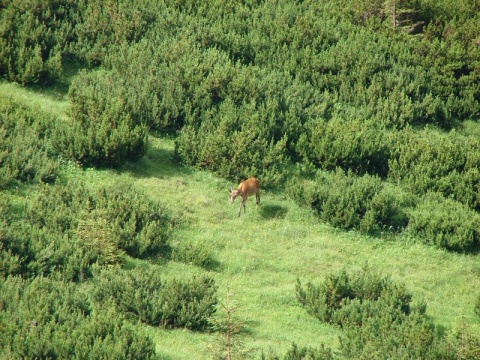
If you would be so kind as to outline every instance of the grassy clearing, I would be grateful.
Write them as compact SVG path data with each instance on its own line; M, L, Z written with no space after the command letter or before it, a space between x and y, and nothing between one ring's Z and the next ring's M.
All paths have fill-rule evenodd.
M62 119L66 118L70 104L67 97L66 93L63 93L55 91L47 91L40 93L37 91L29 90L17 84L3 81L0 81L0 97L8 98L12 98L29 106L34 109L39 109L43 112Z
M209 173L189 170L172 163L173 140L152 136L149 150L143 158L118 170L83 170L71 164L65 166L64 177L69 178L82 177L92 186L123 181L132 181L142 188L154 199L165 205L178 220L173 242L178 245L188 243L208 250L215 261L213 266L207 270L194 265L176 262L156 263L133 260L127 261L127 267L154 266L167 277L189 277L199 273L213 276L219 288L219 302L225 303L228 294L239 307L236 316L244 323L243 344L245 349L263 349L266 353L272 348L281 355L293 344L315 346L322 343L334 348L338 346L339 329L320 323L312 318L300 307L295 298L295 280L320 282L328 272L345 268L351 270L359 268L367 262L372 267L406 284L408 289L414 293L414 302L425 300L428 305L427 312L441 329L451 329L467 322L476 332L480 331L480 325L473 312L474 301L480 289L480 268L479 255L465 255L450 253L419 244L406 236L384 239L369 238L353 232L339 232L320 222L307 210L300 208L279 192L262 191L262 205L258 209L253 198L247 202L247 213L237 218L238 200L233 206L229 202L229 188L232 184ZM197 333L186 330L147 328L156 342L159 359L212 359L212 348L218 341L218 335ZM63 97L32 92L13 84L0 82L0 96L13 96L58 116L65 116L68 110L68 101ZM219 309L218 316L225 316Z
M295 342L300 345L317 345L321 343L334 347L338 346L338 329L319 323L304 312L295 299L295 280L319 282L330 271L346 268L357 269L366 263L402 282L414 293L414 301L427 301L427 312L442 330L458 326L465 321L479 331L478 321L473 314L473 306L480 284L480 269L479 256L455 254L418 244L404 236L389 240L368 238L353 232L338 232L326 225L319 223L310 212L297 206L280 193L262 192L262 207L256 208L254 200L247 201L247 214L237 217L239 202L232 206L228 201L229 183L208 173L191 171L171 164L174 141L152 137L150 150L139 162L124 167L117 176L130 178L139 186L144 188L153 198L166 205L181 221L175 235L175 243L187 242L207 246L218 265L209 271L190 265L173 262L154 265L166 276L182 276L205 273L214 277L219 287L220 302L224 302L228 292L239 306L238 317L245 322L244 348L265 350L274 349L282 354ZM155 330L158 352L169 359L210 358L209 347L214 341L215 335L193 333L180 330Z

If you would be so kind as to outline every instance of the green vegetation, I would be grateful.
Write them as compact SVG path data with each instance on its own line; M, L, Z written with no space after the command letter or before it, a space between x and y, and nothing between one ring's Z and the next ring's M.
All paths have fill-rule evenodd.
M209 358L307 359L396 358L473 359L480 357L480 306L478 254L480 247L480 126L480 15L477 1L429 0L350 1L200 1L6 0L0 4L0 296L0 357L15 358ZM247 215L239 220L227 201L229 187L252 175L262 183L262 206L255 208L251 199Z

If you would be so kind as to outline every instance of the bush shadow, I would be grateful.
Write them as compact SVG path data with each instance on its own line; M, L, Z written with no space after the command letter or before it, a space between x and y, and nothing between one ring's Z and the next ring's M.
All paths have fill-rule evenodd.
M285 218L288 212L288 208L279 205L271 204L267 204L265 205L261 205L260 210L259 212L261 217L267 219L272 219L276 218L281 219Z
M149 146L146 153L141 158L136 161L127 163L120 168L118 172L127 172L132 176L138 178L143 178L152 177L160 179L170 177L181 175L189 175L193 172L191 169L176 162L174 156L174 150L169 148Z

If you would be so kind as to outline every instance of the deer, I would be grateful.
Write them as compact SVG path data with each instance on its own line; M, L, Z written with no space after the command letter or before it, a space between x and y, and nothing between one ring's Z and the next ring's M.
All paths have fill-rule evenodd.
M239 218L241 214L242 205L244 209L244 213L246 213L246 208L245 204L249 196L251 196L255 194L256 198L256 204L260 206L260 182L256 178L252 177L244 181L239 184L238 189L234 189L230 186L230 201L232 205L236 198L240 196L242 199L238 214Z

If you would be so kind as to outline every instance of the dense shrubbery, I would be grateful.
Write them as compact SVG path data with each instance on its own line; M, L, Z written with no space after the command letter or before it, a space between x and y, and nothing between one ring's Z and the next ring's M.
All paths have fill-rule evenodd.
M15 100L3 98L0 98L0 188L5 188L17 181L52 182L57 178L59 170L59 163L52 154L49 137L51 129L55 121L43 113L28 107Z
M444 197L437 193L431 193L423 197L423 198L409 216L409 230L427 243L432 244L440 248L459 251L467 251L472 250L478 247L480 240L480 215L466 206L454 200Z
M300 204L305 205L315 210L321 218L336 227L344 229L358 229L363 232L374 234L384 229L397 230L404 228L407 223L407 218L400 202L395 193L382 182L380 178L370 175L356 176L352 173L337 169L335 173L317 172L314 180L302 180L298 178L291 179L287 184L287 193Z
M393 179L401 181L408 186L412 192L421 195L431 191L441 192L444 196L453 198L474 209L478 208L480 199L478 193L480 186L480 142L475 137L465 137L453 131L448 134L443 134L429 130L415 132L411 129L407 129L396 136L392 151L393 155L389 163L390 172L389 176Z
M70 87L69 96L72 104L71 111L71 120L57 124L53 133L53 145L58 152L64 154L68 159L73 159L86 166L109 166L113 167L121 165L127 161L138 159L146 152L148 128L144 120L131 105L128 86L113 73L99 72L83 72L77 77Z
M267 354L262 354L262 360L331 360L335 359L335 358L331 349L327 348L323 345L319 348L305 347L299 347L295 342L283 357L282 357L274 353L266 355Z
M45 186L18 210L16 206L6 201L0 208L3 220L0 224L0 236L2 251L0 258L2 275L15 274L29 277L54 273L62 273L64 279L79 281L91 276L93 263L105 264L121 262L123 252L135 257L164 256L169 254L168 240L171 231L170 218L163 209L131 186L123 184L95 189L88 189L84 184L70 183L66 185Z
M95 285L95 299L100 302L111 300L116 304L119 310L127 316L132 316L149 325L167 327L183 327L195 330L204 330L208 325L208 319L214 314L217 301L216 294L216 287L212 278L194 278L189 281L183 280L163 280L157 270L140 269L130 270L124 270L114 267L102 270L96 278Z
M90 187L82 182L72 181L66 184L43 185L31 191L29 198L12 200L6 195L0 197L0 277L4 280L0 286L0 318L2 322L0 329L0 354L5 357L74 358L151 358L154 353L153 342L128 320L140 320L146 324L167 327L183 327L196 330L205 330L216 308L216 287L212 278L202 278L161 280L156 268L125 270L113 264L123 263L125 253L135 257L164 256L169 255L170 219L164 209L128 183L121 183L114 186Z
M366 268L356 274L350 275L343 271L337 274L333 273L328 275L323 283L318 286L308 283L305 289L298 280L296 291L297 298L310 314L323 322L334 323L342 327L353 326L361 326L366 319L388 308L392 308L392 321L401 314L409 314L411 310L411 296L404 287L395 283L388 277L383 277Z
M95 193L95 197L93 202L95 207L103 216L109 225L112 233L112 239L116 246L123 250L129 255L142 258L150 256L166 256L171 251L168 242L172 228L172 220L163 207L153 201L143 192L136 189L127 183L121 183L98 189Z
M31 277L55 273L61 274L64 279L76 281L83 280L91 275L91 266L97 259L96 254L88 249L84 243L72 235L70 231L75 225L77 212L81 209L83 199L79 200L78 196L81 192L77 189L77 198L71 191L72 187L51 188L45 187L44 192L34 197L30 202L19 205L7 202L0 208L3 220L0 224L1 268L1 275L6 276L10 274Z
M142 38L160 14L165 15L165 8L160 1L130 1L126 0L114 1L92 0L88 1L82 0L78 6L81 9L76 20L75 33L75 39L69 45L69 51L88 63L91 66L101 64L105 59L110 47L125 44L133 44Z
M343 331L340 337L340 352L342 357L349 358L362 358L367 357L375 359L396 358L455 358L448 355L445 343L437 341L435 329L426 316L425 311L425 305L411 306L411 300L412 296L403 285L397 284L388 277L383 277L368 269L364 269L356 273L349 275L346 271L328 274L324 282L317 286L309 283L304 287L298 282L296 291L298 299L310 314L325 322L332 322L341 326Z
M318 119L305 125L305 131L300 137L297 147L299 154L304 160L324 169L333 170L338 167L351 170L357 173L369 173L384 176L388 175L388 161L391 155L389 140L392 136L385 131L364 121L345 121L338 118L334 118L329 121Z
M49 83L60 77L62 70L62 55L68 42L72 40L74 29L73 21L76 17L76 1L66 0L26 0L18 1L7 0L2 3L0 14L0 65L0 76L4 76L9 80L24 84L35 83Z
M277 183L283 178L285 162L284 152L286 144L285 140L276 141L262 124L269 123L267 110L259 117L254 117L249 106L237 108L231 103L226 102L220 109L218 114L214 114L209 118L204 119L198 130L191 126L185 126L176 142L175 152L176 156L189 165L199 168L206 168L224 177L238 181L253 176L257 176L264 186Z
M0 326L0 357L5 358L25 358L116 359L151 359L155 353L154 343L137 327L125 320L124 316L115 311L114 307L107 302L100 306L95 306L87 288L57 280L42 277L38 277L30 281L15 277L8 277L0 283L0 317L2 326Z

